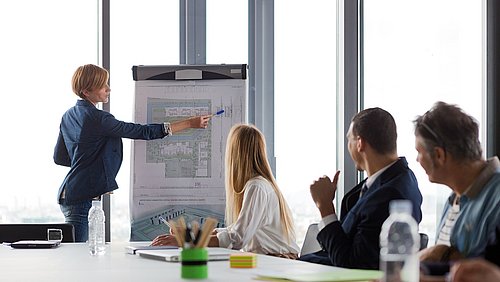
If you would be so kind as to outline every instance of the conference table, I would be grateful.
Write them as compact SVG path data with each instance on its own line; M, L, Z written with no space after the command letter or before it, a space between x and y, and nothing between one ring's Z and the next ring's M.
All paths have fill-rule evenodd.
M89 282L104 281L191 281L180 278L180 263L163 261L145 258L141 256L127 253L126 247L131 245L138 244L144 245L145 243L113 242L106 245L106 254L98 256L89 255L88 246L84 243L63 243L58 247L50 249L14 249L9 246L0 246L0 281L85 281ZM263 255L257 255L257 268L247 269L230 268L229 261L208 261L208 279L200 281L256 281L255 277L260 274L283 271L291 273L309 273L330 272L342 269L340 268L269 256Z

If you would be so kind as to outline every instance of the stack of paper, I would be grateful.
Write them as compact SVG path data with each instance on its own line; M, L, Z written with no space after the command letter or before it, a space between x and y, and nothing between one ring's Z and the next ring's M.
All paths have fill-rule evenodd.
M243 253L234 253L230 255L230 267L233 268L255 268L256 266L256 262L257 258L256 254L252 253L245 252Z

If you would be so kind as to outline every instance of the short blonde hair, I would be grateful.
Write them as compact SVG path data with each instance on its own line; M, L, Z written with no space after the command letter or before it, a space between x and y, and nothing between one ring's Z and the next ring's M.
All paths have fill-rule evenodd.
M78 67L73 76L72 81L72 88L74 93L81 98L86 99L82 92L85 90L90 91L102 88L108 84L109 74L107 70L98 66L92 64L89 64Z
M270 182L279 200L279 207L281 222L284 234L289 239L295 236L291 212L276 182L271 170L267 157L265 139L263 134L253 125L239 124L235 124L231 129L228 136L226 148L225 164L226 184L226 225L234 223L241 211L245 184L251 179L255 177L260 176Z

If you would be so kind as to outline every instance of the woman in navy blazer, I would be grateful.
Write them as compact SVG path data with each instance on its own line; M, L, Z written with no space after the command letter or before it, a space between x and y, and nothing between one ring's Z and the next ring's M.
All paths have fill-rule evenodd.
M187 119L172 123L142 125L118 120L111 114L96 108L97 102L108 103L110 92L108 71L96 65L88 64L77 68L72 79L72 88L74 93L80 97L75 106L66 111L61 120L59 136L54 151L54 160L56 164L71 167L58 191L58 202L67 222L73 224L75 228L75 238L77 242L85 242L88 237L88 213L93 199L100 199L101 195L109 193L118 188L115 178L121 166L123 155L122 138L146 140L159 139L188 128L206 128L210 119L210 115L192 117Z

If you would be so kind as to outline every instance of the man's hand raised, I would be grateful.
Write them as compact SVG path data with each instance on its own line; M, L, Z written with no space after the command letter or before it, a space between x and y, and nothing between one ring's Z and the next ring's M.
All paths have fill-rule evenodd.
M341 171L337 171L334 177L333 181L327 176L322 177L315 181L310 187L310 192L313 200L318 208L320 212L322 217L324 217L335 213L333 202L337 188L337 184L340 172Z

